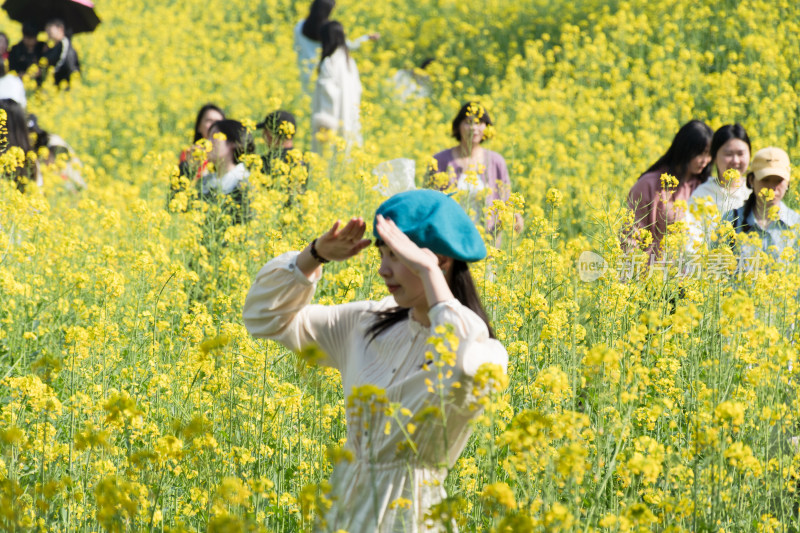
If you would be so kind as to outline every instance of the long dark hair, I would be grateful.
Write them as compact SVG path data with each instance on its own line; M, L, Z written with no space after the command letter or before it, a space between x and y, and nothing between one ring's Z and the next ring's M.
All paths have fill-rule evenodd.
M666 153L653 164L645 173L665 168L670 174L682 181L686 174L690 161L695 157L704 153L710 144L713 133L710 127L700 120L692 120L680 128ZM704 168L699 177L701 182L705 182L710 175L711 163Z
M321 28L329 19L331 13L335 5L335 0L314 0L310 7L309 14L305 20L302 27L302 34L313 41L321 42Z
M348 59L348 69L349 67L349 51L346 43L346 39L344 29L341 23L335 20L325 23L321 29L321 42L322 44L320 62L318 69L321 68L322 61L333 54L339 47L344 47L345 52Z
M233 156L235 163L239 163L241 157L246 154L251 154L255 152L255 145L253 137L242 124L238 121L230 119L223 119L212 124L209 129L209 133L213 130L221 133L225 135L227 142L232 144L234 148Z
M202 135L199 131L200 125L207 111L212 110L220 113L224 120L226 115L222 109L216 105L212 103L208 103L203 105L198 112L195 123L194 132L194 137L193 142L195 143L201 139L202 139Z
M728 124L721 127L715 132L711 140L710 153L712 161L712 164L715 164L716 157L722 146L732 139L739 139L746 143L750 152L751 150L751 144L749 136L742 125L738 123L733 124ZM719 175L719 169L717 169L718 173Z
M467 263L459 260L454 260L452 266L450 277L448 284L454 296L460 303L474 312L482 319L487 326L490 338L495 338L494 332L481 302ZM375 312L376 319L367 331L370 342L394 325L409 318L411 309L397 306L383 311ZM383 245L382 241L378 240L375 245Z
M22 167L15 170L12 177L17 185L17 189L24 192L25 186L25 179L31 179L35 178L36 168L36 162L27 159L27 154L32 150L27 123L27 118L21 105L12 99L0 99L0 108L6 112L6 127L7 133L6 142L0 153L5 153L10 147L18 147L22 149L26 156L26 160Z
M741 209L741 211L737 210L735 212L736 216L734 219L734 228L735 232L739 227L741 232L748 233L754 229L748 224L747 220L755 208L756 202L756 195L753 187L751 181L755 179L754 172L749 172L746 177L746 185L748 189L751 189L751 192Z

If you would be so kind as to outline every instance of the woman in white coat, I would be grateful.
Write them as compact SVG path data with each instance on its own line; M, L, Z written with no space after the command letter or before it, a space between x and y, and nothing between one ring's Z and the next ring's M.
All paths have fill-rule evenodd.
M354 143L360 145L362 142L359 112L362 88L356 63L349 54L343 27L338 21L329 21L321 28L322 48L318 77L312 102L312 150L320 154L322 146L316 135L322 130L329 130L343 137L349 146Z
M323 25L329 21L330 14L335 5L335 0L314 0L311 5L308 16L296 24L294 28L294 46L297 56L302 88L306 94L312 94L314 88L310 81L320 54L321 40L320 32ZM377 33L371 33L362 36L353 41L347 41L348 50L355 50L368 40L378 40L381 35Z
M336 463L325 497L332 507L319 518L316 530L363 532L428 532L434 525L425 520L426 512L445 497L444 479L466 446L470 431L470 422L482 412L476 395L485 393L483 382L503 386L508 360L507 352L494 336L470 273L468 262L484 259L487 250L472 221L455 201L439 191L420 189L397 194L384 202L376 211L374 232L381 259L379 271L390 295L379 301L361 301L329 306L311 304L324 262L348 260L369 245L363 219L355 217L342 227L339 222L300 252L290 252L269 261L258 274L248 294L243 313L245 325L253 336L277 340L294 351L317 346L323 355L320 364L340 369L347 406L347 449L353 460ZM412 421L418 427L409 434L407 423Z

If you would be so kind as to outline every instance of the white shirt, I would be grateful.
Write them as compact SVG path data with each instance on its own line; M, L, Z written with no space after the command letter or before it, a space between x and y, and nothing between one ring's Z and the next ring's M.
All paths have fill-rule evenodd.
M362 141L359 112L362 88L356 63L346 52L344 47L340 47L322 62L312 102L312 132L316 133L323 128L329 129L344 137L348 144L356 143L360 145ZM319 152L320 147L314 137L312 144L314 151Z
M693 253L702 242L706 242L709 249L713 247L710 237L716 229L718 217L712 220L699 219L692 214L692 206L698 204L698 199L703 199L716 205L719 217L723 216L728 212L742 206L750 195L751 192L744 183L734 190L730 190L720 184L716 177L710 177L707 181L698 186L692 194L687 203L687 211L685 219L688 230L688 252Z
M25 110L27 103L25 89L22 80L17 75L11 74L7 74L0 78L0 99L10 99L16 101Z
M294 28L294 47L297 54L298 66L300 72L301 84L303 89L307 94L311 94L313 89L311 82L311 78L314 70L319 63L321 52L321 43L308 38L303 34L302 29L306 19L303 19L296 24ZM362 43L369 39L369 35L364 35L353 41L346 41L347 45L350 50L358 49Z
M429 97L431 93L430 83L427 77L417 75L414 70L401 69L396 72L392 79L401 100L405 102L412 98L416 99Z
M297 252L289 252L270 261L258 273L245 301L243 316L248 331L256 337L274 339L294 351L317 345L323 354L321 364L339 369L347 406L347 449L353 453L354 461L335 464L331 480L332 509L325 516L328 530L395 532L400 531L425 531L422 518L427 510L446 496L442 485L448 470L460 456L470 435L469 421L481 415L473 392L475 374L482 363L494 363L507 370L508 355L499 341L489 338L487 325L472 311L454 300L439 303L429 310L430 326L424 326L410 318L397 323L371 341L368 329L375 319L375 311L393 308L397 304L391 296L379 301L361 301L331 306L311 305L317 279L309 280L296 266ZM355 388L371 385L381 390L389 404L397 402L415 414L440 405L439 392L429 392L428 380L444 384L446 423L443 434L441 415L414 421L417 426L413 436L416 452L398 450L398 444L408 443L402 427L375 402L371 405L349 399ZM459 342L453 366L444 365L443 373L452 372L440 382L433 364L426 371L428 340L441 325L451 325ZM412 501L411 507L389 508L398 497ZM399 414L403 426L411 419L406 415Z
M203 177L202 186L202 194L205 195L213 191L219 192L223 194L230 194L244 181L249 177L249 173L243 163L238 163L235 167L220 177L216 174L210 174Z

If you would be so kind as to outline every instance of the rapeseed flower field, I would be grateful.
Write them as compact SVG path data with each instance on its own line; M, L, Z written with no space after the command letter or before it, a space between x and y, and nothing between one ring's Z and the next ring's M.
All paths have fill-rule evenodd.
M453 144L448 125L463 101L478 100L493 114L495 135L486 145L506 158L515 194L497 207L503 239L486 236L491 258L473 270L494 328L511 356L506 389L489 393L469 444L446 480L449 497L431 518L464 531L797 531L800 469L797 373L798 256L790 247L779 264L764 254L756 272L734 273L730 253L700 250L696 276L669 265L638 272L621 254L618 235L626 222L625 195L634 181L666 148L680 125L695 117L717 126L738 121L745 125L756 149L772 145L785 148L797 166L800 144L800 4L786 0L651 1L537 0L338 2L334 14L352 36L374 31L382 36L353 53L361 74L364 147L305 155L309 170L265 176L252 159L252 221L233 226L225 210L182 193L168 202L180 151L190 145L195 112L208 101L252 126L279 106L297 114L297 145L304 153L310 146L310 97L301 91L291 29L307 13L307 3L278 0L97 1L102 23L95 33L74 37L84 71L68 92L48 84L28 97L41 125L71 142L83 162L88 189L77 194L62 186L56 168L44 168L44 188L20 194L8 179L0 184L0 529L12 531L303 531L331 503L321 496L333 464L351 459L343 448L347 405L388 409L410 438L426 415L382 403L380 390L342 391L337 372L313 366L314 351L296 356L277 344L253 340L242 325L241 308L254 274L271 256L303 247L338 218L371 215L382 200L373 167L400 156L416 160L418 185L433 154ZM346 263L327 266L316 295L322 304L385 296L374 249ZM429 98L398 99L392 76L431 57ZM578 259L587 250L606 273L593 281L582 280ZM523 233L510 231L515 210L525 214ZM13 44L20 36L17 24L0 18ZM686 234L678 223L666 240L678 246ZM798 206L797 186L792 184L786 202Z

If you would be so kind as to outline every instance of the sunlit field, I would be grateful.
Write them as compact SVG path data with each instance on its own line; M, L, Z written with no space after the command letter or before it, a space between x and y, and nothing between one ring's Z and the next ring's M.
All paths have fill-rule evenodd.
M454 145L449 124L464 101L479 100L491 114L496 132L486 146L506 157L514 193L500 211L502 239L485 235L491 258L472 268L497 335L509 352L508 388L489 396L466 449L446 479L447 499L430 518L463 531L705 531L710 532L799 531L800 452L791 437L800 435L797 350L800 279L797 250L785 250L782 265L763 255L754 271L733 273L731 251L699 251L693 276L672 266L637 270L619 248L626 194L638 176L665 151L679 126L695 117L714 127L741 121L757 148L779 146L800 163L800 4L786 0L660 1L531 0L338 2L333 14L353 38L373 30L382 36L352 53L361 74L364 146L348 152L335 144L319 156L307 152L308 172L259 172L260 158L250 159L253 220L236 226L224 210L184 192L169 200L180 152L191 144L196 110L211 101L251 127L279 106L297 115L297 148L309 150L311 98L300 87L291 28L307 14L307 1L186 0L154 2L98 0L99 29L73 38L84 71L70 91L30 90L28 107L42 126L72 143L84 164L85 192L69 192L54 168L44 169L44 188L20 194L8 179L0 183L0 529L12 531L306 531L329 502L320 497L335 461L346 461L344 412L348 401L337 372L315 366L279 345L251 338L240 317L244 298L258 268L281 252L301 249L339 218L362 215L369 223L381 200L375 166L402 156L416 161L416 183L422 186L432 154ZM327 265L315 297L324 304L386 297L374 247L349 262ZM430 98L400 99L392 76L429 58ZM578 257L593 251L603 275L594 281L578 268ZM17 43L21 29L1 13L0 26ZM514 211L525 214L522 234L510 230ZM785 202L799 207L798 186L792 182ZM679 223L667 242L681 243L683 229ZM420 413L395 418L408 428ZM0 156L3 173L14 163Z

